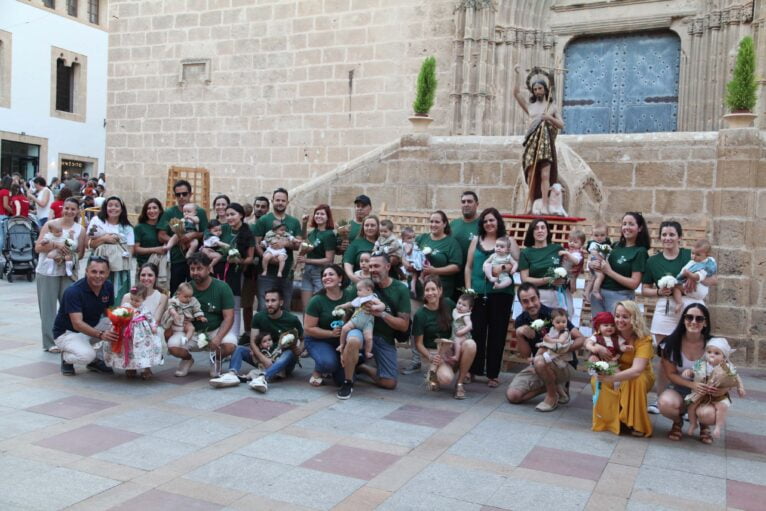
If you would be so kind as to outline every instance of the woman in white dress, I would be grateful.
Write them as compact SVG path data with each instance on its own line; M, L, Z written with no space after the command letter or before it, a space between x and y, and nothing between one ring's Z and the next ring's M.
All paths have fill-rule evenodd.
M114 285L115 297L121 297L130 290L130 272L135 242L133 229L127 217L127 211L123 202L119 197L111 196L104 202L97 216L93 217L88 225L87 234L89 241L89 247L95 255L104 257L108 260L111 273L109 279Z
M45 242L45 237L49 232L49 223L43 226L35 246L35 251L39 254L36 275L37 296L41 321L43 349L52 353L59 353L60 349L55 345L52 332L54 320L58 310L58 304L67 288L76 280L76 265L73 278L66 275L65 265L54 265L48 264L47 253L54 249L60 252L68 252L82 259L86 244L85 231L78 221L79 205L77 199L70 197L64 201L62 208L62 218L49 221L61 227L62 235L71 241L71 245L63 242Z
M151 367L163 364L163 328L157 325L155 333L151 331L143 321L133 328L133 339L132 348L128 354L128 360L126 364L124 354L113 354L107 345L105 349L105 362L111 367L117 369L124 369L127 377L134 378L141 369L141 378L145 380L150 379L153 375ZM141 312L146 315L147 321L159 322L166 309L168 297L164 292L157 287L158 267L151 263L146 263L139 268L137 280L150 290L141 307ZM130 304L130 292L121 297L120 304Z

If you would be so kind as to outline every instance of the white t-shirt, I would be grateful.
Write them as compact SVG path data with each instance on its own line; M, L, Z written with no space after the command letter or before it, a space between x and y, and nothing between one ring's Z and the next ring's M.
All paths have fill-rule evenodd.
M50 189L45 187L36 194L37 199L44 202L47 198L47 202L45 206L41 206L36 203L37 219L50 218L51 210L51 205L53 201L53 197L52 193Z
M123 226L119 224L113 224L101 221L98 216L94 216L88 224L87 233L89 237L97 238L106 234L116 234L121 236L121 240L125 244L129 246L135 245L135 241L133 228L129 226ZM94 235L90 235L93 231Z
M61 277L66 276L65 269L63 266L53 265L46 265L47 253L43 252L38 255L38 263L36 271L39 274L52 277ZM71 250L76 253L80 234L83 228L79 223L74 223L71 229L63 229L62 236L70 239L75 243Z

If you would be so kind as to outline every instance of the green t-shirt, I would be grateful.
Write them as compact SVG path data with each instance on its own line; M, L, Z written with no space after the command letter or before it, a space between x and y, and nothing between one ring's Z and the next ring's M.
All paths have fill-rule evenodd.
M391 284L384 289L375 284L374 291L378 297L386 306L386 312L395 316L401 313L411 314L411 305L408 286L404 282L396 280L391 280ZM376 317L374 321L373 335L381 336L384 340L390 344L395 344L395 332L381 317ZM351 300L356 297L356 287L351 287L347 289L347 300Z
M416 242L419 248L423 251L426 247L430 247L432 251L427 257L433 267L441 268L454 263L461 269L463 262L463 255L459 243L450 235L435 241L428 232L417 237ZM464 279L460 271L451 275L439 275L443 289L443 295L446 297L451 297L455 289Z
M651 284L656 286L657 282L666 275L677 276L685 265L691 260L691 250L687 248L681 248L677 257L673 260L669 260L664 256L662 252L656 254L648 258L646 262L645 272L643 276L642 282L646 284Z
M141 246L143 248L153 248L161 246L158 237L158 231L157 226L143 223L141 223L134 226L134 236L136 244ZM136 255L137 266L139 267L148 261L150 255Z
M471 288L481 295L486 294L507 294L514 295L515 285L514 283L504 288L499 289L495 289L486 277L482 267L486 261L495 251L487 251L481 247L481 244L477 242L473 260L473 266L471 270Z
M608 258L608 262L613 270L624 277L631 277L633 272L644 272L646 268L646 264L648 257L647 248L638 246L629 247L614 245L612 251ZM634 289L629 289L619 284L612 278L605 276L602 286L602 289L617 291L627 290L634 291Z
M281 333L291 329L296 329L300 338L303 338L303 327L299 319L295 314L283 310L279 318L271 318L266 311L260 311L253 316L251 324L251 329L257 329L261 333L267 332L271 334L272 340L276 343Z
M560 244L552 243L542 248L526 247L521 250L519 264L519 271L524 270L529 270L529 276L535 278L544 278L549 268L554 268L560 266L560 256L557 254L563 249ZM541 289L550 289L549 285L538 287Z
M343 264L348 263L353 265L354 272L360 269L359 262L361 254L366 252L371 253L375 244L362 237L356 239L350 243L343 256Z
M423 334L423 340L424 346L428 349L437 349L435 339L440 338L451 339L451 325L452 321L450 317L447 323L447 330L439 330L438 311L433 311L423 306L415 314L413 319L412 332L413 337L417 337ZM455 306L451 299L445 298L445 304L448 306L450 315Z
M314 295L310 300L305 311L305 315L317 318L317 326L322 329L327 330L332 330L331 323L337 320L342 320L342 318L337 318L332 315L333 310L338 306L350 300L348 291L344 291L340 299L336 300L332 300L323 292ZM337 343L340 339L316 339L322 341L331 341Z
M263 238L269 230L272 230L273 224L276 218L272 211L261 217L256 223L253 232L256 237ZM300 236L302 231L300 221L296 218L288 215L282 220L286 227L287 232L294 236ZM285 263L283 275L291 276L291 272L293 261L293 250L287 247L287 258ZM278 269L278 265L274 264L269 264L267 274L270 276L276 276Z
M320 259L325 258L327 251L336 251L337 241L335 233L332 229L328 229L321 231L315 229L308 233L307 241L313 245L314 245L314 249L306 255L306 259Z
M351 220L349 223L348 237L349 243L357 239L362 228L362 224L358 223L354 220Z
M234 309L234 297L230 287L224 282L217 279L213 278L209 287L203 291L197 290L194 280L190 282L194 290L193 293L194 297L198 299L207 321L206 323L200 322L194 322L195 329L199 332L211 331L217 329L223 321L223 309Z
M169 236L173 236L173 232L169 225L170 220L175 218L180 219L184 218L182 211L177 205L173 205L165 210L156 227L158 231L165 231ZM171 251L170 256L171 263L182 263L186 260L184 252L180 249L180 244L174 247ZM201 207L197 206L196 213L199 218L199 232L204 232L207 228L207 214Z
M457 218L450 223L451 235L458 243L462 251L463 257L463 261L461 265L461 271L465 266L469 247L471 242L478 232L478 217L470 222L466 222L461 218Z

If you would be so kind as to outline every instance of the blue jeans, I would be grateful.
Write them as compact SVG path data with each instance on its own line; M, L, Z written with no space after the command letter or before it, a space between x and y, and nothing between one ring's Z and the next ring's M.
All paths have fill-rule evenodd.
M340 361L340 353L336 351L338 344L327 340L320 340L312 337L306 336L304 340L309 355L314 361L316 371L323 374L331 374L336 385L341 385L345 378L344 371Z
M265 377L267 381L271 381L278 373L284 370L287 377L293 372L298 359L292 351L285 351L272 364L265 372ZM258 365L254 359L251 350L249 346L238 346L232 355L229 364L229 370L239 373L241 369L243 362L246 362L254 367Z
M258 311L265 311L265 293L269 290L277 288L282 291L284 301L283 310L290 311L291 302L293 290L293 277L291 272L287 277L265 276L259 275L257 281L258 307Z
M602 289L601 294L603 298L600 301L591 294L591 310L592 316L600 312L607 312L614 313L617 302L626 300L635 301L635 290L617 290L619 291Z

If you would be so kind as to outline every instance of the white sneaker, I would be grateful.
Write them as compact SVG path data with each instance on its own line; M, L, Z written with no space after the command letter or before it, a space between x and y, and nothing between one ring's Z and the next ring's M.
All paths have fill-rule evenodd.
M268 385L266 381L265 376L261 375L256 378L249 383L249 386L254 390L261 393L266 393L268 389Z
M175 372L175 376L180 377L188 376L187 375L190 369L194 365L194 360L191 358L187 360L182 359L179 363L177 370Z
M647 412L651 414L659 414L660 412L659 407L657 401L655 401L655 402L647 406Z
M240 382L239 378L234 372L228 372L218 377L209 380L210 385L215 388L222 388L238 386Z

